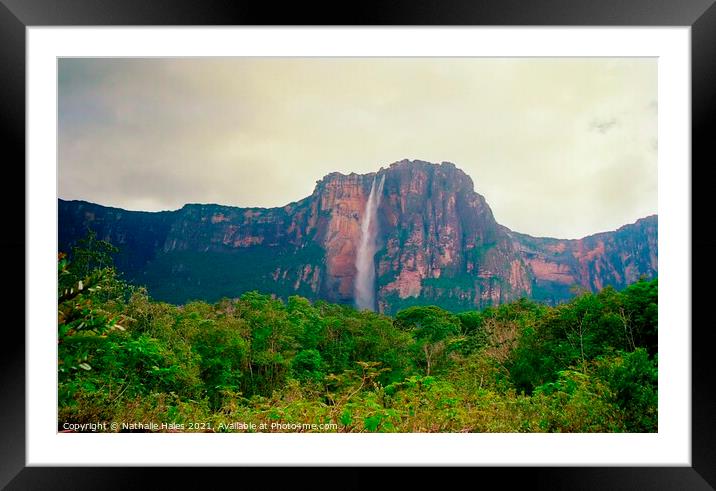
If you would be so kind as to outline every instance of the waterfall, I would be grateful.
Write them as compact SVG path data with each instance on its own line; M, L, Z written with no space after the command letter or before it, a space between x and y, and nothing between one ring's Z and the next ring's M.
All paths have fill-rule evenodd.
M375 274L374 257L376 250L377 222L377 211L382 196L385 174L380 179L376 190L376 177L374 177L361 224L361 235L355 262L357 271L354 288L356 305L358 309L364 309L375 310Z

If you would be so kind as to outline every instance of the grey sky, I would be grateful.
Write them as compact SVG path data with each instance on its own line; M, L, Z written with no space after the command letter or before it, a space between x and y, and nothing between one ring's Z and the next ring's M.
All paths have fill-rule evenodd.
M405 158L437 162L452 161L472 177L477 191L485 196L499 222L517 231L534 235L574 238L615 228L657 211L657 63L655 59L615 58L441 58L182 58L174 59L60 59L59 64L59 196L136 210L176 209L187 203L216 203L239 206L280 206L310 195L317 180L332 171L366 173Z

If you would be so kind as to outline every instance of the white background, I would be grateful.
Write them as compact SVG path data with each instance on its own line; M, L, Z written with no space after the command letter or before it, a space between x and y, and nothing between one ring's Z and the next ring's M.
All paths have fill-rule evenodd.
M690 284L690 28L213 28L32 28L27 29L28 52L27 227L27 465L160 465L361 464L604 465L691 465ZM258 56L658 56L659 158L659 432L655 434L244 434L57 434L56 363L57 118L57 57Z

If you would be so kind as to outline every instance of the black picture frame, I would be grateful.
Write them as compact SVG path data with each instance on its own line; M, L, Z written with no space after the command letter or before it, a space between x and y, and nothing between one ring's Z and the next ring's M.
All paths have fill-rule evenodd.
M4 302L7 309L21 314L19 319L4 324L0 377L0 397L2 401L2 430L0 438L0 485L9 489L125 489L145 486L151 476L160 473L165 487L175 480L185 486L205 486L215 478L246 479L253 477L275 485L277 473L255 468L248 477L248 469L215 469L210 472L187 469L114 468L26 467L25 421L25 336L19 325L24 323L25 288L19 288L29 259L25 253L25 216L19 212L20 203L25 203L24 170L25 146L25 77L26 55L25 28L30 26L237 25L400 25L629 26L691 26L692 95L692 264L698 264L698 274L692 279L705 278L701 285L692 282L692 303L701 313L709 303L706 281L716 273L713 258L716 254L716 242L708 236L709 201L699 187L709 186L707 156L711 147L716 107L716 0L502 0L480 1L403 0L383 3L361 2L350 5L287 3L279 8L268 2L225 1L133 0L0 0L0 116L5 182L3 223L6 228L0 241L8 295L23 297ZM524 479L532 488L557 489L716 489L716 392L711 367L711 324L705 319L697 322L692 308L692 467L534 468L513 469L489 468L469 469L483 479L497 477L502 487ZM374 485L375 476L356 468L333 470L342 488L360 488ZM310 482L303 469L293 469L285 475L292 482ZM413 469L400 486L424 480L423 469ZM321 471L321 482L332 482L336 478Z

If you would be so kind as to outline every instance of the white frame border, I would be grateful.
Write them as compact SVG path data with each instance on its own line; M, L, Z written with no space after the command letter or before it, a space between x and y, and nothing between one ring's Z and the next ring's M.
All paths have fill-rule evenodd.
M233 28L136 28L28 27L27 31L27 229L26 336L27 412L26 417L27 465L424 465L654 465L691 466L691 278L690 27L634 28L593 27L583 28L422 27L360 28L269 27ZM659 58L659 274L660 278L659 333L659 432L654 434L403 434L61 434L56 432L56 239L57 57L109 57L248 56L651 56Z

